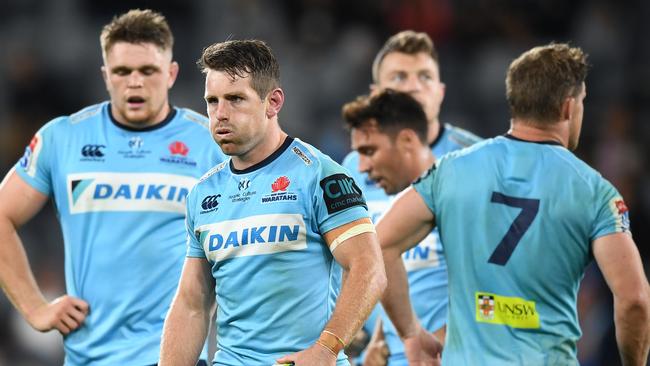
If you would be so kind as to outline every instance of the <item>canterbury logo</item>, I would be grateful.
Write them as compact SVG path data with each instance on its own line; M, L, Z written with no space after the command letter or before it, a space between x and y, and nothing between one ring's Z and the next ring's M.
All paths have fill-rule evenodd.
M201 207L205 210L209 210L217 207L219 203L218 202L218 198L222 196L219 194L215 195L207 196L202 200Z
M83 147L81 152L84 157L104 157L104 153L100 150L106 147L105 145L95 145L89 144L84 146Z

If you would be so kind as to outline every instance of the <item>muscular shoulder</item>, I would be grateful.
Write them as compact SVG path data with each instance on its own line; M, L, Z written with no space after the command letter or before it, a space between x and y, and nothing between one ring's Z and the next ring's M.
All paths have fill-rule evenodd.
M343 167L321 151L310 144L307 143L296 138L293 144L289 148L288 154L290 154L291 158L296 160L296 164L302 167L307 175L317 178L333 174L348 172Z
M190 127L194 126L196 128L207 131L209 128L209 122L208 118L201 114L193 110L186 108L177 108L179 114L178 118L181 123L186 123Z
M104 102L86 107L68 116L60 116L53 119L44 124L36 134L36 138L49 138L53 141L62 143L66 143L66 138L57 138L57 136L63 136L68 133L74 132L78 130L96 126L99 119L101 119L103 107L108 103Z
M474 144L483 140L482 138L478 136L473 133L459 127L446 123L445 125L445 129L447 132L445 137L459 148L463 148L468 147Z

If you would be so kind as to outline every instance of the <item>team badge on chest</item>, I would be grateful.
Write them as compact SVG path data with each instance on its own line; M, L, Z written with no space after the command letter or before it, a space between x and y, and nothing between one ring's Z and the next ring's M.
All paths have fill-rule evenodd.
M288 190L291 184L291 180L286 176L279 176L271 185L271 193L261 196L261 203L273 203L291 201L297 201L297 194Z

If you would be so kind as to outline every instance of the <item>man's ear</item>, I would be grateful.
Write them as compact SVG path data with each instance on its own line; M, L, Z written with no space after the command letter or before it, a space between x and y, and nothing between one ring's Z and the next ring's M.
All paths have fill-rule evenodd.
M575 107L576 103L576 99L573 97L569 97L565 98L561 106L560 122L561 121L565 121L570 120L574 112Z
M171 89L175 82L177 78L179 71L179 67L178 62L175 61L171 62L169 71L170 75L169 76L168 89Z
M284 101L284 91L280 88L275 88L267 95L268 103L266 110L266 115L269 119L274 117L278 115L283 105Z
M395 137L395 144L398 149L403 150L413 150L418 144L419 140L416 132L412 129L408 128L403 128L405 129L400 130Z
M377 84L373 83L369 85L370 94L371 96L374 95L378 94L380 91L380 89Z
M107 75L108 70L107 69L104 65L100 67L101 74L104 81L105 85L108 91L108 73Z

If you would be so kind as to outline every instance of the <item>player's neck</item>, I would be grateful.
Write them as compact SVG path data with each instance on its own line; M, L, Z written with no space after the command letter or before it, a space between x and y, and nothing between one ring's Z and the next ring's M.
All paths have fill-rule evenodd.
M438 138L441 132L441 126L439 121L436 117L436 119L429 121L428 126L427 141L429 145L431 145L435 143Z
M418 174L413 180L417 179L422 173L427 171L435 162L436 158L431 150L428 146L424 146L420 151L419 159L417 159L418 163Z
M168 102L164 102L162 109L151 119L146 121L139 121L137 122L129 121L126 116L122 115L113 103L110 104L111 110L111 114L115 122L121 125L129 128L138 130L142 129L146 129L150 127L155 126L161 123L166 120L170 113L172 109Z
M232 156L233 167L238 170L244 170L262 161L268 157L281 147L288 135L277 126L268 132L266 137L249 151L241 155Z
M559 143L563 146L567 148L569 136L568 123L561 122L542 125L516 119L512 119L510 129L508 133L516 138L527 141L539 142L544 141L554 141Z

